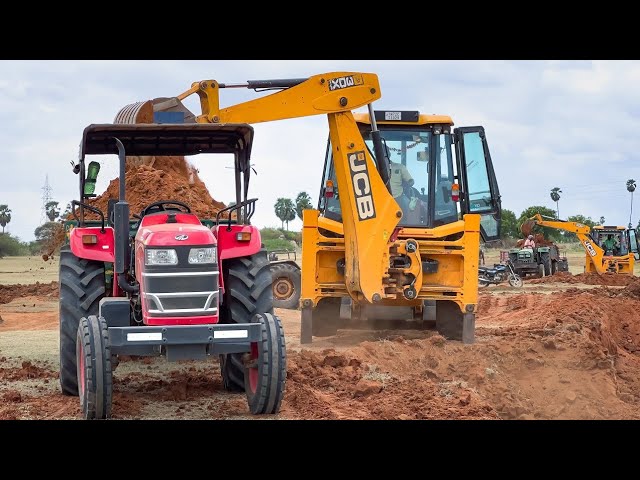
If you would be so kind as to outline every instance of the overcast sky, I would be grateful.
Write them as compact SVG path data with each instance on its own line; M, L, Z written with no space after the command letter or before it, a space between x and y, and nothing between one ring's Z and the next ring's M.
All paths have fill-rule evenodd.
M273 61L128 61L0 61L0 142L2 169L0 188L0 204L9 204L13 217L6 230L26 241L34 238L33 231L41 223L43 188L47 174L53 197L62 207L77 196L77 176L72 173L70 161L76 159L83 127L92 123L110 123L121 107L134 101L173 96L189 88L192 82L207 79L230 83L256 79L295 78L336 71L358 71L378 74L383 97L373 105L377 109L404 109L452 116L456 126L484 125L505 207L518 214L529 205L543 205L556 209L548 193L554 187L561 187L560 217L581 213L596 220L604 216L608 224L628 225L631 199L625 187L627 178L640 179L640 134L640 61L438 61L416 60L388 61L305 60ZM316 205L328 133L325 115L256 125L252 159L258 174L252 177L250 196L260 198L253 221L258 227L280 225L272 207L279 196L294 198L301 191L308 191ZM234 199L231 161L207 162L191 156L213 197L226 203ZM103 161L96 192L100 194L117 174L115 158L107 157ZM256 92L232 88L221 93L221 107L256 98ZM640 203L633 214L632 223L637 225ZM290 229L300 229L301 221L291 222ZM198 113L197 103L187 102L187 106Z

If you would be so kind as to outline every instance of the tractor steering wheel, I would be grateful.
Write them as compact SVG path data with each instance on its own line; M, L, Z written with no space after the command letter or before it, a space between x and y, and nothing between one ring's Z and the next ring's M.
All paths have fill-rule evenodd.
M190 207L184 203L179 201L169 200L171 201L158 201L150 204L143 209L140 214L140 217L144 217L145 215L167 211L183 211L187 213L191 213ZM181 207L182 208L166 208L170 205Z

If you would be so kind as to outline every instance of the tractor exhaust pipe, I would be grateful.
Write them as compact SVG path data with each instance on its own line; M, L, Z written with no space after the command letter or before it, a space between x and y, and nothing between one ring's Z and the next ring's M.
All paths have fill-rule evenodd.
M114 206L115 254L114 270L118 277L118 283L123 290L128 291L121 283L126 284L126 281L122 282L120 274L124 274L126 267L129 263L129 206L125 198L125 172L126 152L123 144L118 138L114 138L117 146L120 166L119 169L119 200Z

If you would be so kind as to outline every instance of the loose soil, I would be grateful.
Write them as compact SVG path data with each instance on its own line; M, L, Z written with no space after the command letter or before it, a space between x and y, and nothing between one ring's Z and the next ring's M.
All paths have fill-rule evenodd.
M549 280L526 290L487 288L480 293L474 345L446 340L433 331L401 330L340 330L336 336L314 339L313 345L299 345L300 311L279 309L287 339L287 385L279 419L640 419L640 282L636 279L596 286L588 275L560 276L565 288L557 291ZM0 314L6 320L0 324L0 419L60 418L73 419L80 417L77 397L65 397L59 392L57 356L58 342L57 305L51 295L54 285L42 293L35 292L0 305ZM262 418L250 416L244 395L224 391L217 361L167 363L163 358L123 358L114 373L113 418L175 419Z

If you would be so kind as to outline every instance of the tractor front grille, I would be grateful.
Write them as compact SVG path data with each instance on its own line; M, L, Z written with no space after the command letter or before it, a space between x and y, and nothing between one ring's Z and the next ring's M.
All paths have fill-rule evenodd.
M157 272L143 272L145 287L143 297L149 314L157 317L168 316L178 317L183 316L194 316L217 315L218 309L218 297L219 293L218 282L219 271Z

